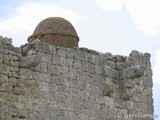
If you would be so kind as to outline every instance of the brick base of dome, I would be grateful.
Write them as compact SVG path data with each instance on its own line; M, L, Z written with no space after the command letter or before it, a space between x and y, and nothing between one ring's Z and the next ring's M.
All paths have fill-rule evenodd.
M29 37L28 42L31 43L36 39L38 39L42 42L45 42L56 46L60 46L70 48L78 47L78 43L79 41L78 37L67 35L56 34L54 35L45 35L31 36Z

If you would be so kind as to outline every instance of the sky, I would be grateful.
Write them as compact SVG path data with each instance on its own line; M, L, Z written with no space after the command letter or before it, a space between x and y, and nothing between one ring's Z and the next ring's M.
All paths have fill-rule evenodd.
M77 32L80 39L79 46L81 47L85 47L99 51L104 53L109 52L113 54L125 55L129 55L132 50L137 50L144 53L147 52L151 54L151 59L153 74L153 93L155 110L155 114L159 114L159 120L160 118L160 92L159 94L160 86L160 73L159 75L160 67L160 4L160 0L75 0L24 0L0 0L0 35L12 38L13 44L15 46L20 46L27 43L27 39L33 32L37 24L42 20L48 17L62 17L70 21L74 26Z

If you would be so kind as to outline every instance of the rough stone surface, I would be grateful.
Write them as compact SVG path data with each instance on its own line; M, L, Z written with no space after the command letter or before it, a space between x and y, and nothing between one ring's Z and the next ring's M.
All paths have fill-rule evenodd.
M31 56L25 57L21 59L20 63L20 67L24 67L28 68L35 67L41 63L41 56L39 55L33 55Z
M134 78L143 76L144 72L144 68L142 66L138 65L134 66L136 67L131 67L127 68L122 71L122 77L123 79L130 78Z
M152 82L152 74L150 60L150 55L147 53L140 53L137 51L132 51L130 55L128 56L113 55L110 53L103 54L86 48L66 48L53 46L39 41L32 44L26 44L18 48L12 47L10 39L0 37L0 120L127 120L152 120L152 117L133 117L134 114L138 115L153 114ZM130 114L131 116L127 118Z

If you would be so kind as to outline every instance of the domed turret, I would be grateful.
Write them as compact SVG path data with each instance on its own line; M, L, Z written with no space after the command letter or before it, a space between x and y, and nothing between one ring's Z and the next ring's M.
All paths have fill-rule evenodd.
M69 48L78 47L78 45L79 39L75 29L71 23L63 18L59 17L52 17L45 19L38 24L33 33L34 34L28 37L28 42L31 43L35 40L38 39L43 42L44 42L55 45L56 46L68 47Z

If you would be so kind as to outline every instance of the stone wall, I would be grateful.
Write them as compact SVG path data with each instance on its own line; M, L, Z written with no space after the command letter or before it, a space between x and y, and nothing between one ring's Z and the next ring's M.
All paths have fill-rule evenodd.
M151 116L143 116L149 113L149 115L153 114L152 84L152 74L150 60L150 54L146 53L141 53L136 51L132 51L129 56L112 55L110 52L105 54L84 48L71 48L55 47L55 46L40 42L36 42L32 44L25 44L19 48L13 47L10 39L6 38L0 37L0 120L126 120L152 120ZM130 116L135 114L138 116Z

